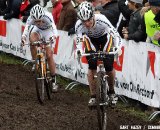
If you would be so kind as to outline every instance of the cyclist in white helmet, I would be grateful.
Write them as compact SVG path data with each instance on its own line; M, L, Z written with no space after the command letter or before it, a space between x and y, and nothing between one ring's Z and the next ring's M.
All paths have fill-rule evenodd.
M56 39L56 38L58 34L53 18L52 14L48 12L44 11L43 7L37 4L32 8L30 12L30 16L28 17L24 31L22 35L22 44L23 46L26 41L28 37L30 43L32 43L36 41L38 41L42 39L45 41L52 40ZM51 73L53 84L53 91L56 92L58 87L56 84L55 69L55 63L53 57L53 50L51 47L51 45L47 45L45 49L46 49L46 54L48 61L49 68ZM31 45L30 47L31 51L32 59L35 60L36 58L36 47ZM35 68L35 64L32 69L34 70Z
M85 52L92 53L92 52L101 51L106 52L110 51L114 48L115 49L116 48L120 49L121 47L121 38L119 34L109 21L104 15L100 14L94 14L94 9L91 3L87 2L82 2L79 6L79 8L77 14L79 19L76 23L75 27L75 31L77 36L77 41L80 41L79 38L82 38L84 33L87 37L87 41L84 42L85 46ZM109 95L113 106L115 105L118 99L118 98L115 93L114 88L115 80L114 82L115 75L115 71L113 67L114 58L111 54L110 59L108 59L103 61L106 72L106 74L110 77L108 78L109 88ZM88 80L90 89L90 93L91 97L88 105L91 106L95 105L96 92L96 88L94 76L97 72L97 61L93 59L92 60L90 56L87 56L88 64L89 64L88 75ZM77 55L83 52L82 49L81 42L77 44Z

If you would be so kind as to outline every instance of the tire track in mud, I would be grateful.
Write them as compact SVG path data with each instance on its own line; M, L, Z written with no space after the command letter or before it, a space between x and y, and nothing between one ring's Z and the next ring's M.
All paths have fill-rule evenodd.
M59 92L53 95L53 99L51 101L47 100L44 105L40 105L37 100L35 87L34 84L34 78L32 73L29 68L18 65L12 65L0 64L0 130L98 130L97 126L96 111L94 110L89 110L87 106L88 97L81 94L77 92L75 93L65 90L63 86L60 86ZM109 130L119 130L120 125L126 124L130 125L133 124L142 125L147 123L140 120L140 119L129 115L125 113L118 109L109 109L109 115L110 119L108 125Z

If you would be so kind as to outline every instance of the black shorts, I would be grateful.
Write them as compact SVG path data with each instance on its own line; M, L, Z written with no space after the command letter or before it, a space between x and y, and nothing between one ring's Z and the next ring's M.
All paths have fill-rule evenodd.
M105 69L105 71L112 71L113 70L114 56L115 55L110 55L108 56L107 57L107 58L103 60L104 65ZM90 56L88 56L86 57L88 61L89 69L94 70L98 69L97 68L97 60L91 58L93 57Z
M90 40L96 49L96 51L103 51L103 49L105 45L106 44L108 39L107 38L107 34L104 35L98 38L94 38L90 37ZM105 59L103 60L104 66L106 71L111 71L113 70L114 56L115 55L110 55ZM91 58L93 57L90 56L85 57L87 58L89 66L89 69L94 70L98 69L97 68L97 60Z

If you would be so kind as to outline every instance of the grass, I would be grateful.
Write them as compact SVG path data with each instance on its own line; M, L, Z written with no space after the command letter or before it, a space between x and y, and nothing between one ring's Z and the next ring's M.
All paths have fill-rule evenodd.
M22 59L21 59L10 54L5 54L7 53L0 52L0 63L11 64L22 64Z
M131 115L138 117L144 120L144 121L148 121L149 114L144 112L143 109L142 111L140 107L137 107L139 108L131 106L130 103L125 105L122 101L119 101L117 105L117 108L125 112L130 114Z
M138 117L145 121L148 121L148 118L150 114L148 113L150 112L145 113L142 109L141 107L145 107L143 106L139 107L138 105L137 107L137 101L135 101L131 99L127 98L127 99L129 102L130 103L126 105L121 101L119 101L117 105L117 109L119 109L130 114L131 115ZM22 64L22 61L24 61L20 58L18 58L10 54L5 54L7 53L0 52L0 63L11 64ZM89 96L89 88L85 85L78 85L72 89L71 92L77 92L83 94L87 96ZM61 76L57 76L57 80L59 84L66 87L68 84L72 82L72 80L65 78ZM160 117L159 117L154 120L156 121L160 120Z

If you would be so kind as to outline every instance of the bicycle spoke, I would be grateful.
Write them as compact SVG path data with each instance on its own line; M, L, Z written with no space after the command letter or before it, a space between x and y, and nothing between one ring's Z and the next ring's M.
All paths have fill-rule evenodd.
M52 96L52 83L50 73L47 73L46 80L46 85L45 83L46 87L46 91L48 99L51 100ZM46 63L47 63L47 62L46 61Z
M103 73L99 72L98 71L97 78L97 84L96 95L97 109L97 113L98 125L100 130L106 130L107 123L107 119L106 104L107 106L106 101L107 101L106 98L106 94L105 90L106 92L105 82L103 80Z
M44 100L44 94L45 90L44 89L45 85L45 81L42 75L42 68L40 58L37 58L36 61L36 63L35 76L36 80L35 78L36 86L37 97L40 103L43 104Z

